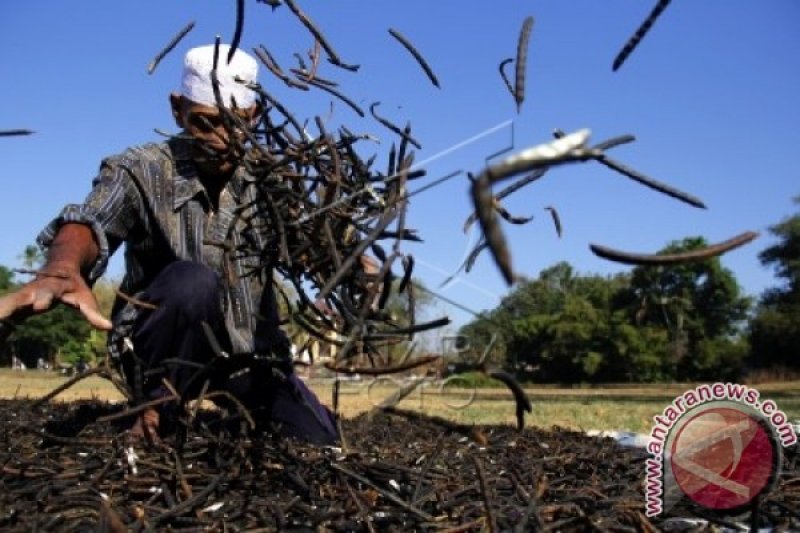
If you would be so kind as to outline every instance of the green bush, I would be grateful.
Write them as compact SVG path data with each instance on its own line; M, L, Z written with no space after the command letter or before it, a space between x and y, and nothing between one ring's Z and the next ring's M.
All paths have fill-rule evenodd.
M472 371L450 375L444 383L444 387L459 388L486 388L505 387L503 383L481 372Z

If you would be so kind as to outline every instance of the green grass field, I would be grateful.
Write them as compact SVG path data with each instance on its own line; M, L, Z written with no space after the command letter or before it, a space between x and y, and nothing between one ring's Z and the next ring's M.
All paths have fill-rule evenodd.
M649 433L653 423L653 416L659 414L677 396L696 384L658 384L660 385L568 388L545 386L525 389L533 405L533 413L526 416L526 424L547 428L555 426L581 430L624 430ZM426 388L416 390L400 403L399 407L416 410L466 424L515 424L515 405L510 392L504 388L485 388L474 391L463 389L443 389L430 385ZM370 390L368 384L342 384L340 395L340 410L347 417L367 410L395 392L397 388L379 384ZM800 382L759 384L756 388L761 392L761 399L773 399L792 421L800 422ZM326 403L330 404L331 386L319 384L312 387ZM474 392L474 401L469 401Z
M660 384L656 385L565 388L546 386L528 388L527 392L533 404L533 414L526 416L526 424L547 428L555 426L573 429L627 430L647 433L651 430L653 416L660 413L669 402L695 384ZM431 383L417 389L401 402L398 407L416 410L462 423L473 424L515 424L514 404L510 392L503 388L483 388L475 391L455 388L439 388L436 384ZM0 370L0 398L40 398L64 382L67 378L49 372ZM372 385L368 382L350 382L341 384L339 405L341 413L348 418L369 410L396 391L397 387L386 381ZM762 400L769 398L795 422L800 421L800 382L761 383L755 386L760 392ZM109 382L97 377L88 377L59 395L56 400L69 401L80 399L121 400L121 396ZM332 387L330 382L311 382L311 387L328 406L332 401Z

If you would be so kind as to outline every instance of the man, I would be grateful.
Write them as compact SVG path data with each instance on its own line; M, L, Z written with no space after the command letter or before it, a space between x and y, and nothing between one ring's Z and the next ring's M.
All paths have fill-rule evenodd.
M109 351L141 402L167 395L172 385L184 400L196 397L202 389L225 391L218 398L234 397L263 420L269 420L284 434L323 444L333 443L338 437L330 413L293 373L289 341L281 331L270 271L248 276L260 266L257 258L235 258L219 244L231 237L234 247L244 241L245 223L235 213L256 217L253 187L249 187L240 149L244 136L232 143L216 98L237 115L239 128L256 124L262 110L248 84L257 81L257 62L239 49L228 63L229 46L207 46L191 49L185 57L181 90L170 95L173 117L184 133L160 144L145 144L104 160L90 194L82 205L69 205L43 231L37 240L47 251L46 263L31 282L0 300L0 319L22 317L47 310L59 302L75 307L94 327L109 331ZM125 242L126 272L119 291L133 297L116 299L111 321L102 316L89 286L104 272L109 257ZM149 409L132 428L133 434L156 438L165 412ZM215 93L211 75L215 64L219 92Z

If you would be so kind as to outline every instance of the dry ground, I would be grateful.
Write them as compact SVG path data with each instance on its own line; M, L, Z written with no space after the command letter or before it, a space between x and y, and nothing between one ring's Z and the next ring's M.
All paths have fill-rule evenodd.
M679 394L695 386L692 384L661 384L656 385L561 388L545 385L526 389L534 407L533 415L526 415L526 424L546 428L556 426L578 430L609 429L649 432L653 416L661 412L667 404ZM513 424L515 420L513 399L505 388L485 388L473 391L467 389L441 388L435 383L426 383L401 402L400 407L450 419L455 422L471 424ZM67 379L52 372L30 371L21 372L0 368L0 398L38 398L51 391ZM398 386L387 380L373 384L369 381L343 383L340 391L339 410L346 417L353 417L368 410L396 391ZM757 384L763 398L771 398L794 421L800 421L800 381ZM59 395L57 399L67 401L86 399L117 401L123 399L111 384L100 378L90 376ZM332 387L330 381L314 380L310 384L325 404L332 404Z
M242 418L235 422L222 410L201 411L196 418L184 419L185 431L165 435L165 446L128 441L121 422L97 421L127 408L107 402L121 398L109 383L89 377L59 396L65 401L38 407L29 398L42 397L67 379L50 373L0 371L0 394L17 400L0 400L0 484L0 531L141 531L145 530L240 531L312 530L339 531L509 531L518 525L520 530L697 531L691 523L645 519L645 451L565 429L550 430L553 425L575 428L627 428L647 432L650 418L690 385L564 389L542 387L528 390L536 409L522 433L505 424L514 417L509 392L502 388L480 389L469 406L454 408L472 395L467 389L443 389L430 383L401 402L401 410L357 416L397 390L388 383L347 382L340 397L343 439L341 447L318 447L256 433L242 439ZM753 524L755 529L800 531L800 464L797 447L787 448L777 484L739 515L720 517L681 501L663 519L700 516L712 522L707 530L739 530L739 524ZM797 382L761 385L762 397L771 397L796 420L800 411L800 389ZM331 382L311 383L323 400L331 399ZM74 401L83 397L100 401Z

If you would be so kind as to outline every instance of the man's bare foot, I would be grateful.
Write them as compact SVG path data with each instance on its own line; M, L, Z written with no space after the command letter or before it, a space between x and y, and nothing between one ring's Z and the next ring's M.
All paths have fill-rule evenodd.
M160 416L157 408L148 408L140 414L132 428L128 432L131 437L137 440L143 439L152 444L160 444L161 440L158 433L160 422Z

